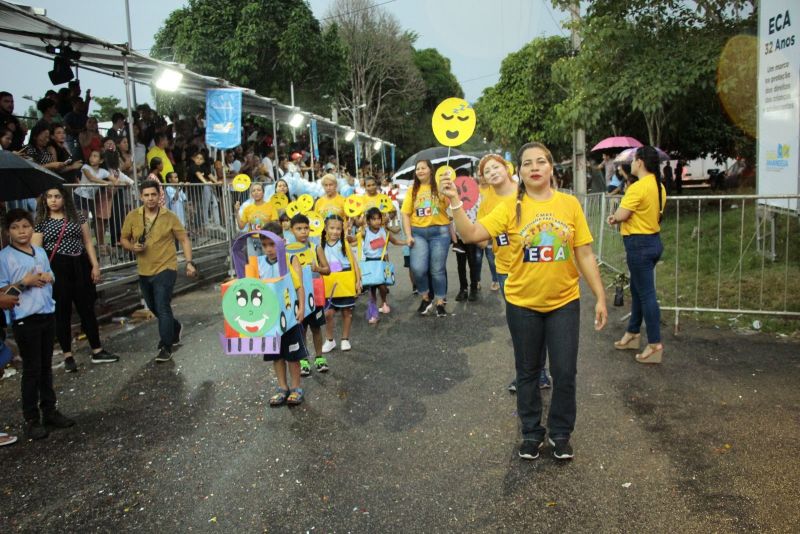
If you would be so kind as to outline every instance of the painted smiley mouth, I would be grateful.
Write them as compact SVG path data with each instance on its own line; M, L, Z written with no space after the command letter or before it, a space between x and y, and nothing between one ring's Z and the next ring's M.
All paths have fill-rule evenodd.
M242 329L250 333L254 333L257 332L263 328L265 324L267 319L267 315L263 315L262 319L254 322L245 321L240 317L236 317L235 320L239 325Z
M458 137L460 132L458 131L450 131L448 130L445 132L448 139L454 139Z

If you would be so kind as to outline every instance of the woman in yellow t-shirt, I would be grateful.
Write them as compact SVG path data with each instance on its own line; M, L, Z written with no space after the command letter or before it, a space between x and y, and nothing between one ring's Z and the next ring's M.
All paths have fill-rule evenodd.
M239 230L245 233L261 229L265 226L267 222L278 220L278 214L274 206L270 203L264 200L264 191L263 184L254 181L250 187L250 200L241 205L238 201L234 204L234 212ZM257 234L255 234L247 239L247 249L248 255L258 256L262 254L261 243Z
M322 177L320 181L326 194L316 200L314 211L321 215L323 219L327 219L330 215L335 215L341 217L344 221L347 218L344 210L345 199L338 192L338 182L335 176L331 174L327 174Z
M444 303L447 288L446 267L447 255L451 240L450 229L450 221L447 211L449 203L446 197L439 194L431 161L421 160L416 163L414 181L412 186L407 192L401 208L403 226L410 251L410 265L418 291L423 296L418 310L418 314L425 315L432 310L435 301L437 317L443 317L447 315ZM430 273L434 300L430 300L428 277Z
M605 326L607 315L604 288L591 246L592 237L579 202L571 196L551 188L554 162L550 151L541 143L527 143L518 153L520 182L515 202L502 202L489 214L472 225L458 203L451 205L456 228L465 241L478 242L506 234L509 241L511 259L505 289L507 321L513 344L517 377L517 411L521 421L523 440L518 453L522 459L536 459L544 441L545 429L541 423L542 404L538 381L542 367L542 347L546 340L553 383L553 389L547 429L550 444L557 459L570 459L574 456L568 440L574 428L576 413L576 379L580 314L579 271L596 297L594 326L597 331ZM458 193L450 178L442 178L441 186L442 193L455 201Z
M637 149L630 169L639 179L628 187L617 211L606 220L611 226L620 223L630 275L630 287L632 298L630 319L626 331L621 339L613 344L618 350L639 349L641 339L640 332L642 320L646 323L648 346L635 356L636 362L657 364L662 362L663 348L660 332L660 310L656 296L654 271L664 249L660 237L660 216L666 202L666 191L660 180L660 162L657 150L649 145Z

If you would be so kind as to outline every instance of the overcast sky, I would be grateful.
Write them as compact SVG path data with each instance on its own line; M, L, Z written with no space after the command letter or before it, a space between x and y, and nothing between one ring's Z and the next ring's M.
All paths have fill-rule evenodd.
M452 69L462 86L468 100L473 101L479 97L483 89L496 83L501 62L504 57L537 36L567 33L561 26L567 15L554 10L549 0L373 0L382 8L395 15L403 27L419 33L417 48L435 48L452 61ZM47 16L69 27L115 43L127 41L124 0L79 0L68 2L61 0L31 0L23 3L47 9ZM14 76L3 76L0 89L10 91L15 97L17 114L24 112L31 103L22 99L23 94L39 98L51 86L46 72L52 69L52 62L6 49L0 49L0 63L5 73L12 72ZM178 0L130 0L133 47L148 54L155 33L169 14L187 2ZM94 95L102 96L115 95L124 102L124 89L121 80L89 72L81 72L82 88L91 88ZM319 20L325 16L331 0L310 0L310 6ZM149 88L137 86L137 100L152 102Z

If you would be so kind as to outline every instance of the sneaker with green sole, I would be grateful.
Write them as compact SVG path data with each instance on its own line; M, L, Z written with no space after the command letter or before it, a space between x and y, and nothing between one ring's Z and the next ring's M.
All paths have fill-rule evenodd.
M309 376L311 371L310 370L310 365L307 359L301 359L300 362L300 374L302 377Z
M326 358L322 357L317 357L315 360L315 364L317 371L323 373L328 371L329 369Z

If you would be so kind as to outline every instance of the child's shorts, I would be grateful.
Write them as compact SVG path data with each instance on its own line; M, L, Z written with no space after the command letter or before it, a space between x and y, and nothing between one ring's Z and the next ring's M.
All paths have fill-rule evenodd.
M336 297L331 299L331 304L334 308L339 309L352 309L355 305L355 297Z
M317 306L314 311L306 317L303 321L303 326L306 328L310 327L315 328L324 326L326 322L324 310L322 306Z
M277 354L265 354L263 357L264 361L273 361L282 359L291 362L297 362L308 357L308 353L305 346L303 333L301 324L297 324L281 336L280 343L280 352Z

